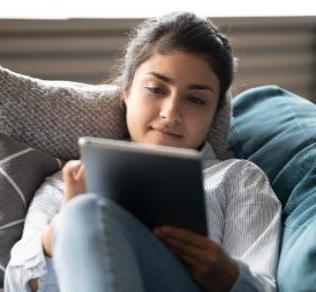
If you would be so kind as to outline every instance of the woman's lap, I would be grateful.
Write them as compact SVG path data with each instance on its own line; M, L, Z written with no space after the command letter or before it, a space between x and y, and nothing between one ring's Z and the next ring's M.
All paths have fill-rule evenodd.
M133 216L114 203L95 194L83 194L69 202L61 213L56 228L53 246L53 256L55 268L61 291L73 292L71 291L126 291L130 292L135 291L139 292L144 291L184 291L192 292L200 291L189 274L179 261L159 240L153 233Z

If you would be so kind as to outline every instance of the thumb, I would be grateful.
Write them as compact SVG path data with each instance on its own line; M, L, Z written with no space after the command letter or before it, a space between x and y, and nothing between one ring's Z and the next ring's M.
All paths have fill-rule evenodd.
M63 168L62 172L64 181L67 185L67 182L73 182L82 164L83 163L79 160L72 160L68 162L67 162Z

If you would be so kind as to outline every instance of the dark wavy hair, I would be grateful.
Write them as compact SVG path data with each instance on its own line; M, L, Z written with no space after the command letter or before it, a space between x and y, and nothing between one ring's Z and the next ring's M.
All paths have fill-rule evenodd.
M226 93L232 82L234 74L234 58L232 54L232 49L228 39L224 34L220 33L215 25L206 18L199 17L192 13L188 12L175 12L156 18L150 18L142 22L131 31L129 35L129 41L127 45L124 57L118 60L113 69L114 74L111 83L118 85L122 90L127 91L130 89L135 71L144 62L157 53L162 54L177 50L199 55L207 61L214 72L217 76L220 84L220 92L218 110L223 104L225 99Z

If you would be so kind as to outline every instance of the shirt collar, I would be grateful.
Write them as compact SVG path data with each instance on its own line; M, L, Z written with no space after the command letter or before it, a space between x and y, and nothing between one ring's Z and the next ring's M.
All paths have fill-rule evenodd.
M204 161L205 160L212 160L217 159L215 154L211 146L208 142L204 142L204 144L201 150L200 151L202 155Z

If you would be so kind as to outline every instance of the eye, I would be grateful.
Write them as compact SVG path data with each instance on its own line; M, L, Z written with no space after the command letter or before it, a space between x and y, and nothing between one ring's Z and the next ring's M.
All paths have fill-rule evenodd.
M150 93L157 94L162 94L163 92L163 90L161 88L157 87L145 87Z
M193 103L198 105L202 105L205 104L205 101L197 97L190 96L189 95L188 100Z

